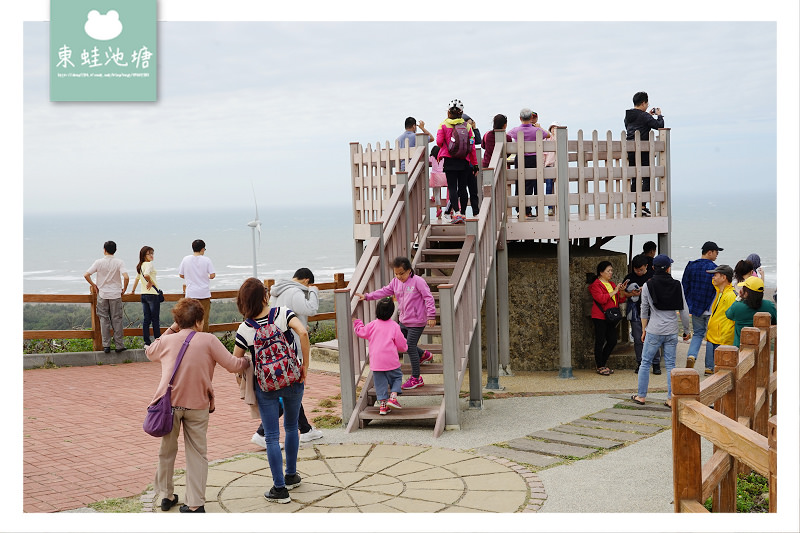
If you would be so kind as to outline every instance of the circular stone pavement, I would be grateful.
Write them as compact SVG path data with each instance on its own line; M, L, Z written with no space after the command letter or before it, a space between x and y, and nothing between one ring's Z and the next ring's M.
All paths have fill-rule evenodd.
M268 503L262 494L272 486L271 474L265 453L244 455L209 465L205 508L207 512L314 512L318 513L347 512L533 512L539 509L546 498L543 486L537 475L514 462L495 457L433 447L392 444L334 444L300 447L297 468L303 483L290 491L292 501L288 504ZM175 478L175 491L182 499L185 492L185 479L182 475ZM152 506L159 512L157 501ZM176 505L170 512L179 511Z

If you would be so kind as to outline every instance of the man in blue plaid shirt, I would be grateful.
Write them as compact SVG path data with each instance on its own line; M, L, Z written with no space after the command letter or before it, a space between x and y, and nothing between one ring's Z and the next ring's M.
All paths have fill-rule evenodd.
M693 368L703 340L706 334L708 322L711 313L710 308L717 293L712 282L713 275L706 272L710 270L714 270L717 266L714 262L722 248L719 248L715 242L708 241L703 244L701 258L688 263L683 274L682 281L685 297L691 317L693 330L692 338L687 355L687 368ZM713 374L713 369L706 369L705 374Z

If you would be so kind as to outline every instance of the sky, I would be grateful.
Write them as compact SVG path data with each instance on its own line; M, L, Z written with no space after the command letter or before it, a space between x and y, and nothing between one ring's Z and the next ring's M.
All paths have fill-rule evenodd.
M742 194L729 205L758 222L758 213L747 212L747 193L775 194L779 208L779 241L791 244L779 247L780 284L789 304L782 306L782 323L797 324L797 278L787 265L798 265L798 185L798 7L795 1L672 2L668 4L575 1L562 3L470 2L433 4L411 0L376 9L375 2L281 4L245 1L159 0L159 92L157 103L51 103L48 99L48 1L30 0L4 7L12 13L0 19L0 42L3 46L2 122L5 193L1 199L9 256L2 269L13 295L21 294L22 213L137 213L147 204L169 209L252 206L251 181L263 213L271 203L298 206L299 216L313 216L314 210L350 202L349 143L394 142L410 114L433 130L444 118L447 101L458 97L484 133L495 113L505 113L513 127L520 107L535 109L543 122L557 121L568 126L571 140L581 128L585 137L611 130L618 139L633 92L647 90L651 105L661 108L671 132L673 190L675 194ZM21 496L7 483L1 502L20 530L108 528L102 521L78 522L77 516L20 516ZM596 521L573 515L566 517L537 517L537 526L555 530L641 530L634 516ZM782 367L793 395L781 400L785 426L796 439L797 361L789 359ZM338 530L376 526L328 520L307 523L321 529ZM478 517L461 525L487 530L498 525L491 517ZM527 530L532 523L504 516L503 530ZM453 523L426 516L426 528L448 529ZM669 515L658 520L674 531L688 526ZM21 331L21 316L8 316L8 331ZM780 500L796 502L796 486L786 487ZM196 530L230 527L211 518ZM797 473L796 457L783 456L787 471ZM20 460L7 468L14 479L22 477ZM797 353L796 335L786 340L787 354ZM117 530L147 526L133 517ZM8 373L12 392L21 386L16 374ZM782 530L786 523L771 522L761 529ZM21 414L20 394L10 404ZM240 531L256 527L240 521ZM713 523L728 529L732 520ZM740 528L750 523L738 517Z

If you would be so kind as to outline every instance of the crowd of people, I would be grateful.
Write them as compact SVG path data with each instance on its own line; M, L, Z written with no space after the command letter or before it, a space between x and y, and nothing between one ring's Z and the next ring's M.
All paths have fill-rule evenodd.
M706 241L701 248L701 257L687 263L680 281L671 276L673 260L664 254L656 255L656 243L649 241L644 244L642 253L632 259L629 272L618 286L612 280L614 270L609 261L598 263L596 274L587 275L588 289L593 302L591 316L595 332L594 356L598 374L607 376L615 372L605 365L617 341L617 323L623 317L619 304L626 303L625 315L630 325L637 365L634 371L638 374L637 392L630 399L637 404L644 404L647 394L651 366L654 374L661 374L660 360L664 361L668 376L675 366L679 328L682 324L683 341L691 340L687 354L686 368L694 368L702 345L705 340L704 375L712 375L715 369L714 352L721 345L739 346L741 329L752 326L756 312L769 312L775 325L777 318L776 305L764 296L764 274L759 255L752 254L737 263L736 268L715 262L722 249L713 241ZM671 382L668 378L666 406L671 406Z
M418 126L434 145L429 158L430 170L429 184L432 189L432 200L437 207L436 217L447 223L460 224L465 222L466 208L471 205L472 217L478 216L480 209L480 200L477 174L480 168L489 166L496 142L496 130L506 131L509 122L505 114L497 114L492 118L493 130L481 136L474 120L464 112L464 103L456 98L448 103L445 120L440 124L435 136L425 129L423 121L417 122L413 116L405 119L405 131L396 139L399 147L415 147L415 135ZM639 91L633 97L633 107L625 112L626 140L633 141L637 131L642 140L648 139L651 130L664 127L664 118L660 108L649 108L649 98L647 92ZM552 121L546 130L540 126L538 113L526 107L520 110L519 117L520 124L507 131L505 140L510 143L521 139L527 142L534 142L538 136L543 139L554 139L560 123ZM523 161L525 170L535 168L540 164L546 167L555 167L555 152L546 152L538 157L535 151L531 149L513 161L517 169ZM629 165L649 166L650 162L649 151L634 152L630 151L627 155ZM524 191L526 196L538 195L538 184L536 179L525 179ZM525 206L525 219L535 219L538 215L536 207ZM553 194L554 180L548 177L545 181L545 194ZM641 191L650 191L650 176L643 176L641 182ZM639 214L643 217L649 217L651 213L646 203L641 203ZM479 145L484 151L480 167L477 160L476 150ZM442 212L441 187L446 187L446 203ZM555 206L547 205L548 216L555 216ZM631 192L637 192L637 181L632 179ZM400 170L405 171L405 159L400 161ZM519 196L519 190L515 187L515 196Z

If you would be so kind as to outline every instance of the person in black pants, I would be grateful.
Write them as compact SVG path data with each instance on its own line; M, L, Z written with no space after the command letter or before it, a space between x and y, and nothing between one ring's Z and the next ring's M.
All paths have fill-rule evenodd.
M617 342L617 329L616 324L612 324L606 319L605 310L617 307L625 300L624 294L619 293L627 288L627 280L616 286L611 280L613 276L613 267L609 261L601 261L597 267L597 275L587 274L588 289L593 301L591 315L595 330L595 345L594 352L597 368L597 374L608 376L614 372L606 366L610 355Z
M634 108L626 110L624 121L626 132L626 141L633 141L635 137L635 132L639 130L641 142L649 141L650 130L664 127L664 119L660 108L654 108L648 111L649 101L647 92L639 91L633 97ZM649 151L641 151L641 167L650 166L650 156ZM650 177L642 177L642 192L650 192ZM627 155L629 167L635 167L635 152L628 151ZM641 216L647 217L651 214L645 203L641 204ZM634 178L631 182L631 192L636 192L636 181Z

